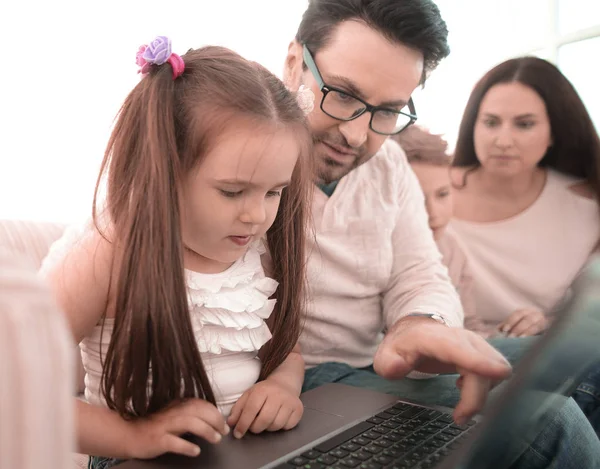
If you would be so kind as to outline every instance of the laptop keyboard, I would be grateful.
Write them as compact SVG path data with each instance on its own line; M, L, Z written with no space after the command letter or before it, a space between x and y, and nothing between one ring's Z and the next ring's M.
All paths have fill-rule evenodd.
M476 422L472 421L462 426L456 425L453 421L451 414L406 403L397 403L374 416L365 420L279 466L275 469L407 469L411 468L426 469L435 467L445 456L458 447L474 428Z

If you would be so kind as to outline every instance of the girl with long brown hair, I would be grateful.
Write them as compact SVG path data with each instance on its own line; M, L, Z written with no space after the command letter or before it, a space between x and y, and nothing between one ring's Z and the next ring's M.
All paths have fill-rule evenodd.
M79 451L93 455L91 467L109 467L119 458L152 458L168 451L193 456L199 453L198 446L179 436L189 433L216 444L232 427L234 436L241 437L247 431L258 432L294 428L304 409L299 399L305 365L296 347L300 329L304 295L306 225L310 176L308 166L311 137L296 96L264 68L222 47L209 47L188 51L182 58L172 52L169 38L159 37L138 52L137 61L143 77L121 107L104 159L94 198L93 222L82 228L71 228L52 248L42 268L70 322L86 371L86 401L77 403Z

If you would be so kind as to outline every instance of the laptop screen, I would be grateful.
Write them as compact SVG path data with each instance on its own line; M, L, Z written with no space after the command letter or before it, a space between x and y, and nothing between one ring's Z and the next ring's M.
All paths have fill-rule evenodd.
M442 467L459 467L483 469L508 467L515 462L509 458L521 454L524 448L533 442L544 426L549 425L575 389L591 366L600 364L600 257L594 257L586 267L573 285L573 294L570 299L557 313L555 321L550 328L526 354L516 368L512 379L503 385L505 389L488 402L478 434L463 449L443 463Z

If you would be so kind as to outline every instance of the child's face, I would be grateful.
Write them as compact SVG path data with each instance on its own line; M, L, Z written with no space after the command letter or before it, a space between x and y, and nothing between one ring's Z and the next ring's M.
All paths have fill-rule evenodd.
M435 238L439 239L452 216L452 200L451 185L448 167L419 162L410 164L418 179L425 197L426 208L429 216L429 225L433 232Z
M223 132L214 146L197 168L191 171L185 182L182 218L183 242L194 254L193 269L208 273L223 271L244 254L251 242L261 238L272 225L279 207L281 193L289 183L300 151L300 145L292 130L253 123L238 120Z

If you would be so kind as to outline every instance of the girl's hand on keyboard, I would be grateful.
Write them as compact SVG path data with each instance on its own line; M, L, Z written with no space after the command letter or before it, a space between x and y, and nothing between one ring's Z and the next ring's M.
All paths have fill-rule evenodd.
M296 426L302 417L303 411L303 405L297 394L277 381L267 379L256 384L252 388L242 395L233 407L227 422L234 429L233 436L240 439L249 429L252 433L259 433L265 431L275 431L283 429L287 430Z
M179 437L184 434L189 433L199 437L211 443L219 443L224 435L229 434L229 428L226 424L222 415L214 405L202 399L189 399L173 405L149 417L132 422L134 432L131 441L133 446L132 451L132 457L142 459L153 458L165 453L170 452L192 457L200 454L200 448L195 444Z

